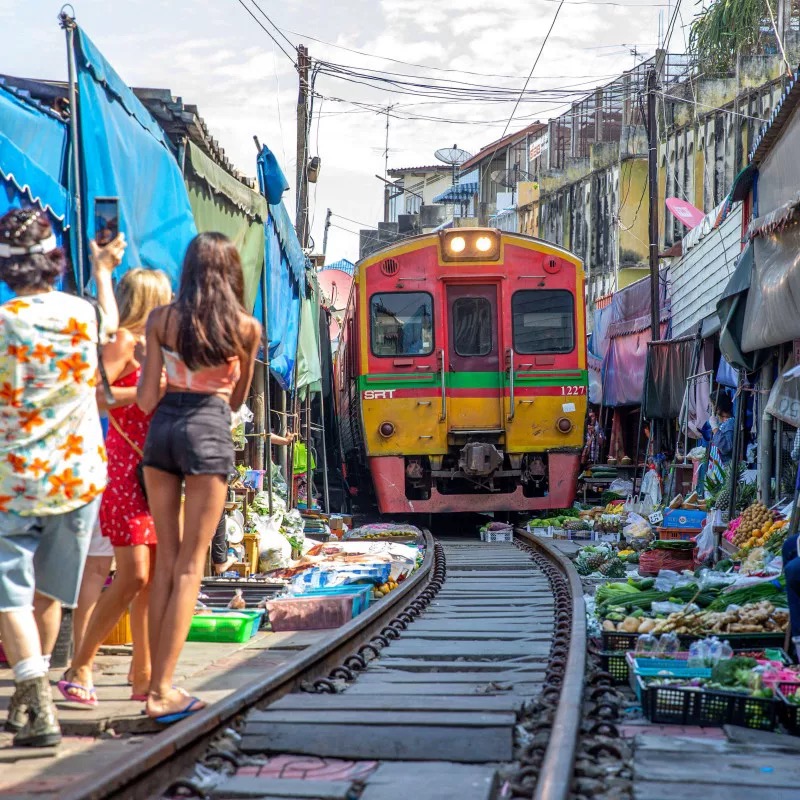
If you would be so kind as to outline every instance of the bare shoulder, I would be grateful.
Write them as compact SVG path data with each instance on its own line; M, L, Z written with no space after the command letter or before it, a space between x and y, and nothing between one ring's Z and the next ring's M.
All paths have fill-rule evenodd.
M255 346L260 341L262 332L262 326L255 318L249 315L242 315L241 326L242 324L242 332L251 346Z
M147 330L155 332L160 338L164 337L167 322L169 315L170 305L155 307L150 313L147 320Z

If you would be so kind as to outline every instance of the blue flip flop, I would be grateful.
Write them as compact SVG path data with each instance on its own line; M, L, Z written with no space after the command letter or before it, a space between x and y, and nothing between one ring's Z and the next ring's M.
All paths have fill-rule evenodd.
M157 723L166 725L174 723L189 717L205 708L205 705L200 705L200 707L194 707L203 702L198 697L191 697L188 704L182 711L150 718Z

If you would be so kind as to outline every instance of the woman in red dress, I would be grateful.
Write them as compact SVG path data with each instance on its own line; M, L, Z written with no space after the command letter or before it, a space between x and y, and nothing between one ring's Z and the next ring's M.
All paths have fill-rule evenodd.
M150 310L170 302L172 291L167 274L156 270L136 269L130 271L120 280L116 291L120 314L120 327L115 340L103 348L102 359L114 397L114 403L109 409L109 427L106 443L108 462L108 482L100 509L101 532L115 548L116 572L112 584L100 597L68 670L58 687L65 699L85 705L97 705L97 699L92 678L92 668L98 649L130 606L134 648L130 676L133 700L145 701L151 670L147 613L150 580L155 562L156 533L154 523L138 478L138 469L152 414L145 414L136 404L136 391L144 355L144 330Z

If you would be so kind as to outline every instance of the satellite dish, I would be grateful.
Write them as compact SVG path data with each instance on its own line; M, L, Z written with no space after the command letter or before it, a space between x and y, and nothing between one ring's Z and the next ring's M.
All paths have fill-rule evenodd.
M517 183L521 180L528 180L533 178L530 174L517 168L512 169L504 169L493 171L491 175L492 180L504 187L514 189Z
M452 148L441 148L435 151L435 155L436 159L452 167L452 184L456 185L456 178L457 168L468 160L473 156L469 152L458 147L454 144Z
M458 147L454 144L452 148L442 148L435 151L435 155L436 159L446 164L453 166L458 166L462 164L473 156L469 152Z

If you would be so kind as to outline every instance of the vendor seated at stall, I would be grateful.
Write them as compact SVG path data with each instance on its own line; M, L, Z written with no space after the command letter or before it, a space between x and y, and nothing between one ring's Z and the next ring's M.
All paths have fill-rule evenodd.
M238 560L229 550L227 541L226 512L223 512L211 543L211 561L213 569L215 575L221 575L228 571ZM297 435L292 432L286 436L270 433L269 438L270 446L288 446ZM234 473L231 478L238 478L238 473Z
M710 419L712 431L712 444L717 448L721 460L724 465L730 463L732 455L735 429L735 422L733 418L733 403L727 394L720 394L715 405L715 416Z

